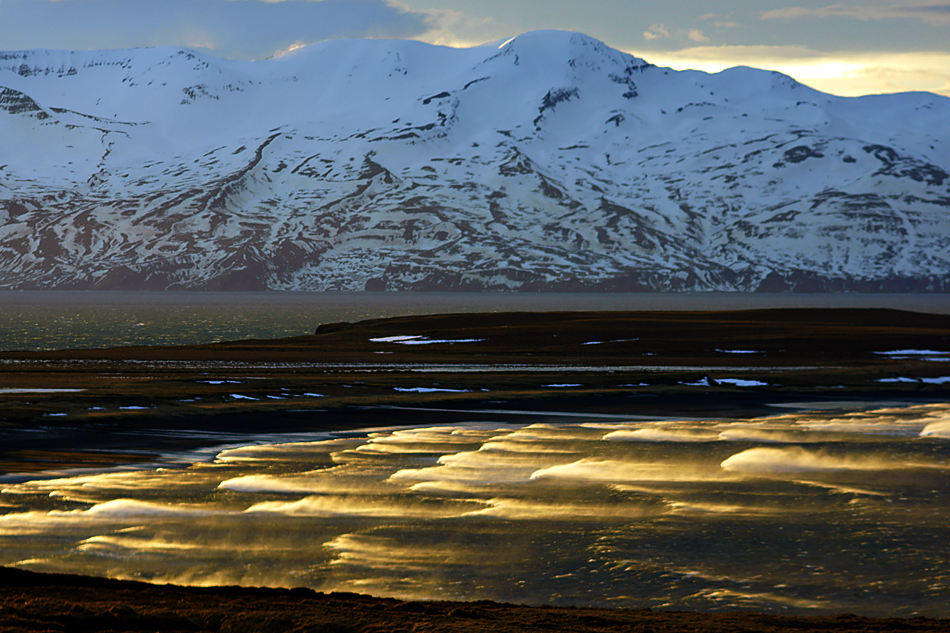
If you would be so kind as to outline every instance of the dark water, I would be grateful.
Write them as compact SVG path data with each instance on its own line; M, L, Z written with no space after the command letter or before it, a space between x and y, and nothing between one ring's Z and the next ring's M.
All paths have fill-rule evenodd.
M307 441L222 450L213 461L182 468L107 472L6 484L0 493L0 564L159 582L299 586L419 599L485 599L542 604L719 610L744 609L782 613L853 612L870 616L950 616L950 404L809 412L778 408L775 416L755 419L622 421L615 417L558 423L486 422L474 417L468 424L319 436Z
M684 294L571 294L461 293L243 293L185 292L155 293L113 292L22 292L0 291L0 350L38 350L143 345L191 344L250 338L275 338L312 333L317 324L392 316L460 312L594 310L676 310L743 309L775 307L888 307L935 313L950 314L950 295L770 294L706 293Z

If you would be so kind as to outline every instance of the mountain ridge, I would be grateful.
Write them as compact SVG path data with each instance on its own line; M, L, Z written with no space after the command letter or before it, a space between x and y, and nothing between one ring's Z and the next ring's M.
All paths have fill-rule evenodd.
M406 41L358 40L322 42L261 62L235 62L184 49L167 48L96 52L38 51L0 53L0 288L375 290L780 290L950 291L950 99L926 93L844 98L819 93L780 73L740 67L713 74L659 68L577 32L530 32L496 45L457 49Z

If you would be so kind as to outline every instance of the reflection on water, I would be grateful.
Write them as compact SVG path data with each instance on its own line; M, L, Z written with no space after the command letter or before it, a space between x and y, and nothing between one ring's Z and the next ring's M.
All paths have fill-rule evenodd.
M950 403L817 413L788 412L772 417L748 420L575 422L531 425L480 423L347 434L320 441L242 447L221 451L213 462L182 468L103 473L7 485L0 496L0 562L38 570L89 573L160 582L297 586L423 599L490 599L538 604L572 604L712 610L747 608L781 613L825 610L877 615L950 616L950 560L947 556L950 503Z

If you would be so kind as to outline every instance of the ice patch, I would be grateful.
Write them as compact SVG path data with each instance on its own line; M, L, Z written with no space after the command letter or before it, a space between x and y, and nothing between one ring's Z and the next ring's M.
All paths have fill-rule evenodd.
M939 422L935 422L928 425L920 432L920 437L928 437L944 439L950 439L950 421L941 421Z
M740 387L751 387L766 386L769 384L762 381L745 379L723 378L716 381L722 384L728 384Z
M360 439L341 438L337 439L244 446L223 450L216 455L215 461L220 463L272 461L293 461L301 458L311 461L320 456L357 446L364 440ZM315 434L319 436L324 434Z
M609 433L602 438L608 441L617 441L662 442L709 442L718 441L720 437L719 433L697 431L682 429L652 428L642 428L631 431L620 430Z
M937 377L935 378L921 378L920 381L927 384L945 384L950 383L950 377Z
M549 503L518 499L502 498L495 498L488 501L489 507L471 512L465 516L484 516L514 520L564 520L575 521L615 519L631 520L656 515L665 511L665 507L654 505L616 505L569 503Z
M59 512L49 512L50 516L69 516L82 515L93 518L114 520L129 519L140 519L144 517L160 518L165 517L192 517L209 516L222 513L220 511L184 505L161 504L128 499L117 499L98 504L86 510Z
M742 428L730 428L719 433L720 441L739 442L776 443L819 442L828 440L827 438L811 436L803 432Z
M402 539L366 534L344 534L328 542L324 546L336 555L331 565L350 565L360 570L362 576L367 576L365 569L380 570L384 574L394 569L418 570L440 564L454 569L460 566L476 566L483 568L497 564L495 561L486 560L484 549L477 547L461 547L456 544L435 545L431 543L421 544L411 544ZM358 582L355 587L366 593L368 588L374 581L371 577ZM375 593L387 593L386 589L376 589Z
M312 486L303 485L298 481L263 475L250 475L233 478L223 481L218 485L219 489L237 492L254 493L310 493L315 492Z
M418 387L408 388L396 387L395 390L399 392L420 393L467 393L471 390L441 388L434 388Z
M714 350L720 353L735 354L757 354L762 352L755 350L734 350L720 349Z
M351 496L333 496L317 495L291 502L270 501L256 504L247 509L245 513L273 513L297 516L315 516L319 517L342 516L358 516L411 518L430 519L459 517L471 511L484 507L482 502L465 500L445 502L424 498L405 498L389 501L375 497Z
M769 515L778 513L782 510L763 507L754 507L735 504L713 503L694 501L688 502L671 502L670 507L673 513L680 514L703 514L714 515L721 514L726 515L730 514L737 515Z
M808 451L800 447L786 448L753 448L736 454L721 462L722 470L738 472L754 475L795 474L817 472L875 471L907 467L907 465L888 462L877 459L843 457Z
M902 356L920 356L941 355L950 354L950 352L933 350L905 349L901 350L873 352L876 354L899 357Z
M629 342L638 341L640 338L629 338L627 339L618 339L607 341L596 341L586 342L581 345L599 345L609 343L625 342Z
M800 421L798 425L811 431L836 432L887 435L915 435L930 422L926 418L900 419L882 415L875 417L834 418L812 420L808 419Z
M587 458L568 464L563 464L537 470L531 475L530 480L542 480L546 479L606 483L620 483L640 481L707 481L715 475L704 470L686 468L680 463L639 463L616 460L604 460L593 458Z
M234 399L243 400L248 400L255 401L258 399L251 397L238 394L231 394L230 397Z
M85 389L64 389L48 388L0 388L0 394L33 394L56 393L72 393L85 391Z
M583 387L583 384L571 383L557 383L551 384L540 385L544 388L570 388Z
M409 340L414 340L424 338L420 335L403 335L399 336L394 336L375 338L370 338L370 342L394 343L398 343L403 342Z
M481 342L487 339L424 339L403 341L399 344L412 345L441 344L468 343Z
M437 466L413 469L409 468L399 470L392 475L389 480L395 483L409 482L413 487L421 483L478 486L487 486L512 483L522 483L528 480L540 463L561 460L560 456L555 454L548 456L525 452L489 451L475 450L443 455L439 458Z
M115 536L93 536L82 541L77 548L80 551L90 551L101 554L105 551L114 551L119 550L123 552L146 552L151 551L170 552L174 553L204 549L209 545L205 543L190 543L169 541L164 539L148 540L138 538Z
M371 342L393 343L407 345L447 344L481 342L487 339L430 339L424 336L418 335L406 335L404 336L396 336L376 338L370 339Z

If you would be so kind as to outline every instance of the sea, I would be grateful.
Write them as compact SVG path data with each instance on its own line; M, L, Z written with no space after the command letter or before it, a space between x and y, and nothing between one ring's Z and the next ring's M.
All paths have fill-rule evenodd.
M67 291L0 291L0 351L94 348L139 345L168 345L210 343L226 340L274 338L311 334L319 324L407 315L513 311L634 310L723 310L792 307L881 307L950 315L950 295L864 294L640 293L450 293L222 292L97 292Z
M790 614L854 613L867 616L950 617L950 401L897 399L858 402L824 397L802 402L776 396L769 415L741 418L644 416L632 399L630 410L606 414L584 411L474 411L462 422L390 427L383 411L374 429L236 438L189 462L0 478L0 564L41 571L80 573L160 583L305 587L422 600L492 600L515 603ZM721 309L810 305L889 307L947 313L946 302L934 297L667 295L278 295L5 293L1 311L8 350L178 343L304 334L323 322L434 312L595 309Z

